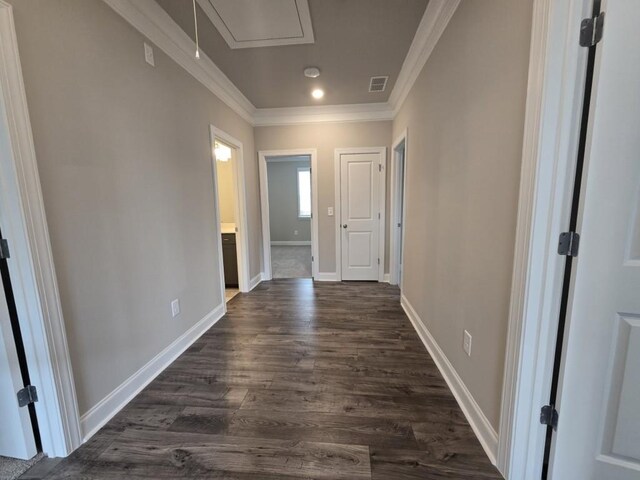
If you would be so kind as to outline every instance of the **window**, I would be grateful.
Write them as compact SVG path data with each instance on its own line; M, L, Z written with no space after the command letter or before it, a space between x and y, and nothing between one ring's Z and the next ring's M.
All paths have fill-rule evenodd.
M310 218L311 214L311 175L310 168L297 168L298 192L298 218Z

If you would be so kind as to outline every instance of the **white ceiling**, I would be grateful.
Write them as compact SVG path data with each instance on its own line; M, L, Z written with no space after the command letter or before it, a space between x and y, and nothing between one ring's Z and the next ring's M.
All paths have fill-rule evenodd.
M231 49L263 47L285 45L301 44L314 42L313 29L307 0L197 0L200 6L224 39Z

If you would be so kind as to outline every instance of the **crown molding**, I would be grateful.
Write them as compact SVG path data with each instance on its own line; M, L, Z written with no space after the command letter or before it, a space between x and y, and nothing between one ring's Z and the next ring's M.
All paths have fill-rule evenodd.
M424 13L390 96L388 103L393 107L393 117L397 114L432 52L459 4L461 0L430 0Z
M162 8L155 0L103 0L134 27L201 83L222 101L252 125L255 107L204 52L200 51L200 59L195 59L195 45L193 41Z
M155 0L102 0L120 15L234 111L253 126L266 126L337 122L353 122L393 120L402 105L461 0L430 0L415 35L388 101L381 103L278 108L256 108L204 52L200 51L200 59L194 58L195 44Z
M388 102L382 103L358 104L301 107L257 109L254 115L254 126L262 126L288 125L313 123L340 122L384 121L393 119L393 112Z

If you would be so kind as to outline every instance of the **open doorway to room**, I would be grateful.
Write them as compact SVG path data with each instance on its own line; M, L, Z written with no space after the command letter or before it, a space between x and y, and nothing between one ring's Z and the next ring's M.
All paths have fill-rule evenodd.
M291 153L281 152L260 152L260 169L265 261L265 271L268 278L313 278L315 271L317 240L317 227L314 220L314 169L315 151L300 151Z
M231 300L239 291L238 261L236 235L236 197L237 199L233 166L236 154L233 148L218 139L214 140L215 165L218 182L218 202L220 214L220 227L222 246L222 258L224 275L225 295L225 302Z
M222 260L220 267L221 284L225 301L230 301L237 293L249 291L248 247L246 210L244 199L243 157L242 143L218 129L211 127L211 140L213 149L214 175L214 189L216 197L216 209L219 237L218 241L219 249L219 256Z
M391 160L390 197L391 206L390 257L390 283L397 285L402 289L403 244L404 237L405 213L405 192L407 137L407 133L405 130L393 144Z

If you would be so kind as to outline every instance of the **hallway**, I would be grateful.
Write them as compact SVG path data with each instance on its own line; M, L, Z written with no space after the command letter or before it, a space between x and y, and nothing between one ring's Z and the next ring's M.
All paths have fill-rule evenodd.
M228 313L87 443L55 467L46 478L118 479L123 478L190 478L261 479L303 478L400 480L409 478L468 479L501 478L486 456L445 383L400 306L398 289L385 284L341 283L313 283L309 280L280 280L263 283L249 294L240 294L228 303Z

